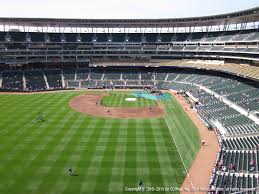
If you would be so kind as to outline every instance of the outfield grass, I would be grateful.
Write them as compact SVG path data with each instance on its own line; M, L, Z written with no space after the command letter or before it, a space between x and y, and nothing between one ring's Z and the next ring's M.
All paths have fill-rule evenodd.
M186 167L188 169L190 168L193 161L200 147L200 138L199 133L197 128L185 112L182 107L178 104L174 98L169 99L171 100L164 100L163 102L165 106L166 110L165 120L170 131L173 137L173 139L176 145Z
M67 92L63 93L37 94L33 95L0 95L0 176L0 193L7 194L50 194L109 193L114 194L125 193L125 187L137 187L138 180L142 179L144 186L179 187L185 178L184 168L167 126L171 121L173 128L169 128L175 133L175 137L182 138L183 143L186 142L186 146L180 146L181 151L187 149L186 160L193 161L193 150L189 147L196 136L187 136L197 129L191 125L183 123L191 121L180 118L184 113L175 101L164 101L168 107L166 119L140 119L136 120L95 118L73 111L68 105L68 100L81 93ZM35 120L39 113L43 114L46 120L42 125ZM76 176L68 176L66 170L68 166L72 167ZM175 109L175 112L169 111L169 107ZM187 154L190 149L191 154ZM177 143L181 142L179 138Z
M101 102L103 106L112 107L144 107L157 106L157 101L143 98L139 98L134 96L127 93L112 93L107 96L104 96ZM135 98L138 100L134 101L128 101L124 100L127 98Z

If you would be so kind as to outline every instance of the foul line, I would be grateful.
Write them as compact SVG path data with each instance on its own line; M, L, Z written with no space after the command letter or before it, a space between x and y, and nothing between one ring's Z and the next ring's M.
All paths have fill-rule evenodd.
M177 150L178 154L179 155L182 162L187 175L187 177L189 180L191 184L192 188L194 188L194 186L189 175L187 168L181 155L179 151L178 147L174 138L168 124L166 119L164 115L165 122L168 129L170 133L171 137L172 138ZM196 194L196 192L194 189L194 193Z

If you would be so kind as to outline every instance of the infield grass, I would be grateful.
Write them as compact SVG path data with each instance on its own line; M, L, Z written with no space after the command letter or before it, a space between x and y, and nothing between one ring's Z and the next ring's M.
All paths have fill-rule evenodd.
M81 194L86 193L103 194L107 193L114 194L127 193L124 187L136 187L139 179L143 181L145 187L180 187L186 175L185 170L167 125L172 125L171 131L176 138L182 153L186 155L185 159L188 164L193 161L196 149L191 149L190 145L198 147L194 141L199 141L196 128L190 124L180 106L173 100L164 101L167 107L166 119L124 119L96 118L73 111L68 105L69 100L82 92L66 92L64 93L56 93L25 95L0 95L0 179L0 193L7 194ZM42 123L37 122L36 117L41 113L46 121ZM71 165L75 176L67 176L67 169Z
M157 101L138 97L136 97L127 93L111 93L110 95L104 96L101 102L103 106L112 107L144 107L157 106ZM128 98L134 98L137 100L135 101L129 101L125 100Z

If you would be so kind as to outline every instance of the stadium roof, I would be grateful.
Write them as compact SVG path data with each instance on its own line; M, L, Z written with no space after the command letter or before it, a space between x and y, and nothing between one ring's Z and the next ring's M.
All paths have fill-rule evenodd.
M255 7L250 9L229 13L215 15L209 16L196 17L180 18L156 19L68 19L46 18L0 18L0 24L8 26L21 26L44 27L98 27L102 28L106 27L115 28L139 28L145 27L149 28L166 27L179 27L202 26L208 26L238 24L244 24L259 21L259 7Z

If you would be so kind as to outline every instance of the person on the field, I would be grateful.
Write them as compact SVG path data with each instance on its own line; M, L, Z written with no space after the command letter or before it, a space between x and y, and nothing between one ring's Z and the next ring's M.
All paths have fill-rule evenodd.
M36 121L43 123L44 121L44 116L40 113L39 112L36 118Z
M206 145L205 144L205 140L203 138L202 142L202 146Z
M143 181L141 180L139 180L138 186L141 187L143 186Z
M70 166L68 169L68 174L70 177L73 173L72 168Z

